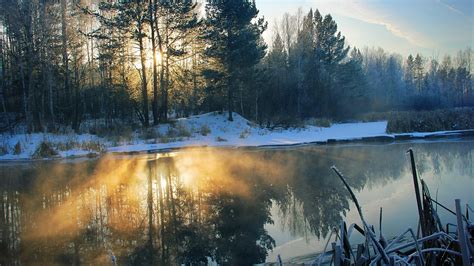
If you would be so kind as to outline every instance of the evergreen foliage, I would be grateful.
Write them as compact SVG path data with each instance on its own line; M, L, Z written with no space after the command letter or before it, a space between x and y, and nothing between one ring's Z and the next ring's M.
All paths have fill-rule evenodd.
M227 98L227 108L229 115L228 120L233 121L232 114L234 110L234 98L237 91L242 90L242 86L250 83L255 80L249 72L258 64L265 54L266 46L262 40L261 35L266 28L266 23L263 18L257 18L258 12L255 1L245 0L224 0L220 1L208 1L206 5L206 18L204 35L207 45L205 54L209 59L209 68L203 73L211 84L218 76L219 82L215 85L217 91L224 92ZM257 22L253 22L256 18Z

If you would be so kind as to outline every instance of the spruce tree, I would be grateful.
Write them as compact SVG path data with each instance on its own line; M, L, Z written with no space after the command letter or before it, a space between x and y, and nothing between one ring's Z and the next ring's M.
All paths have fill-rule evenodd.
M337 96L334 94L334 84L338 82L337 77L338 66L344 58L345 59L349 51L350 47L346 47L345 41L345 37L338 31L336 22L333 20L331 15L322 16L317 9L313 14L314 32L313 36L314 40L314 57L317 59L313 61L317 66L311 68L316 70L319 77L317 81L317 86L312 86L319 91L313 93L318 100L322 114L327 115L330 110L330 102L334 101ZM315 75L314 70L309 75Z
M254 1L246 0L223 0L219 1L208 1L206 5L206 27L204 37L208 45L205 53L209 57L211 64L205 74L209 80L217 79L221 88L226 88L227 96L227 108L229 113L228 120L232 121L234 94L237 90L244 71L256 66L265 54L266 45L262 41L261 34L265 30L267 25L263 18L260 18L254 22L258 15L258 11Z
M406 88L407 92L411 93L414 83L414 73L415 65L413 56L410 54L407 59L406 63L405 74L405 78Z
M287 56L283 40L280 35L277 33L273 42L271 51L265 59L266 67L269 73L269 76L267 80L267 85L263 91L264 99L262 109L263 113L273 118L277 116L281 117L283 114L288 113L287 107L288 96L285 90L287 86L286 81L286 77L287 67L286 69ZM278 109L274 110L276 106Z
M417 54L414 61L414 69L413 69L415 84L417 91L417 93L421 93L423 83L424 75L424 65L423 67L424 62L423 58L418 54Z
M316 52L319 60L328 67L331 67L341 62L345 58L350 48L345 46L345 37L341 33L337 31L337 23L333 20L331 15L326 15L323 20L318 10L316 10L314 17L316 26L315 29L316 47Z

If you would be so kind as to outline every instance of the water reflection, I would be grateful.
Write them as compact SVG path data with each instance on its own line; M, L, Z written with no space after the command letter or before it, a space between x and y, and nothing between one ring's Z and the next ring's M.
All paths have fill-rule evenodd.
M175 157L158 158L154 155L128 158L109 157L101 160L63 163L46 162L23 165L2 165L0 177L1 200L0 211L0 264L140 264L153 264L157 265L206 263L210 258L222 264L241 265L264 262L269 249L275 246L275 242L264 227L275 220L294 235L313 235L324 238L331 228L338 225L350 208L349 195L328 168L335 164L350 177L348 181L356 191L393 182L409 170L405 154L409 145L375 145L370 146L326 146L276 150L258 150L254 151L206 149L182 152ZM450 171L473 178L472 142L411 144L417 152L420 175L430 174L441 175ZM277 205L280 215L272 217L270 213L272 205Z

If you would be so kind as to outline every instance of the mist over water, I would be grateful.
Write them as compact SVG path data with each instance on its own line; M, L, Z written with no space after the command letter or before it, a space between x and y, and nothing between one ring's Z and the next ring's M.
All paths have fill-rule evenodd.
M412 189L409 162L405 152L410 147L414 148L419 173L427 182L432 194L448 206L452 206L455 198L461 198L464 203L474 204L472 190L474 186L473 141L396 144L389 145L313 146L283 149L243 150L208 149L186 150L172 155L110 156L96 160L36 162L27 164L0 164L0 264L87 264L106 265L115 262L119 264L154 264L161 265L182 263L207 262L210 257L223 264L244 265L272 260L278 254L284 254L286 258L299 255L293 243L302 239L299 244L316 253L321 246L314 243L327 237L331 229L345 219L350 223L359 222L348 194L340 181L329 169L334 164L347 176L349 183L356 193L369 220L374 224L380 207L384 207L384 234L394 235L408 226L416 227L416 209ZM442 214L442 219L450 219L448 215Z

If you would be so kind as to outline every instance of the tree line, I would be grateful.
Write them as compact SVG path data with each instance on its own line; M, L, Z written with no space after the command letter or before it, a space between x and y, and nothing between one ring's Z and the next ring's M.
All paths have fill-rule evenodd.
M84 122L93 119L109 125L118 121L133 123L138 120L143 127L166 122L172 117L181 117L208 111L228 111L229 121L234 111L259 123L318 117L346 118L348 114L372 111L403 110L473 105L471 50L462 51L454 58L447 56L440 61L416 55L405 58L382 50L350 48L331 15L323 15L317 10L304 14L300 11L293 15L285 14L274 30L275 36L269 50L261 35L268 28L265 20L259 16L255 1L245 0L208 1L204 4L193 1L128 0L124 1L77 0L43 1L3 0L0 10L0 104L3 120L14 115L16 121L24 121L29 132L57 130L60 126L67 126L78 132Z
M295 14L284 14L281 20L277 22L271 50L264 59L262 65L267 75L263 93L268 100L261 106L261 116L285 121L289 116L302 118L315 117L326 117L340 119L354 118L355 114L360 113L405 110L427 110L465 106L474 105L472 52L470 48L459 52L454 58L448 55L444 56L441 60L436 57L427 58L420 54L410 55L405 58L398 54L386 52L381 48L350 48L341 33L337 31L337 25L330 15L323 16L318 10L305 14L300 10Z

